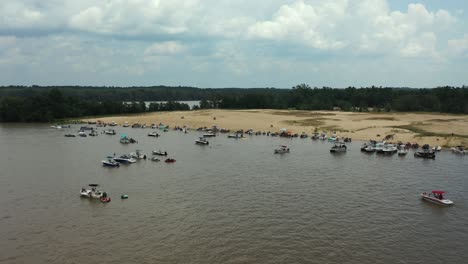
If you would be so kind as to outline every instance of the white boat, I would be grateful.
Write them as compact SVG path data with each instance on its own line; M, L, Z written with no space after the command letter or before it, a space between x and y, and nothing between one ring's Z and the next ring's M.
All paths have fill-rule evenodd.
M398 149L394 144L384 144L382 148L377 151L377 153L384 154L393 155L391 154L397 153Z
M437 204L445 206L449 206L454 204L452 200L447 199L444 197L445 191L437 190L433 190L432 192L428 193L425 192L421 194L422 199Z
M207 145L209 144L208 140L204 139L206 138L200 137L199 139L195 141L196 144L203 145Z
M467 151L463 146L458 146L451 148L451 151L456 154L458 154L465 155Z
M104 131L104 134L109 135L116 135L116 131L113 129L108 129Z
M86 198L98 199L102 198L105 192L103 192L98 189L99 185L97 184L89 184L88 187L85 187L81 188L80 195L81 197Z
M229 138L231 138L240 139L245 137L240 133L235 133L237 134L233 134L226 136Z
M133 158L138 160L139 159L145 159L147 158L146 154L141 153L141 150L137 150L134 152L130 153L130 156Z
M398 156L404 156L408 154L408 149L406 148L400 148L397 153L398 153Z
M78 135L81 137L87 137L87 136L85 131L79 131Z
M52 125L51 128L58 129L62 129L62 126L58 125Z
M202 137L214 137L217 135L213 133L207 133L202 135L204 136Z
M168 155L167 151L160 151L162 150L154 151L153 149L152 153L153 155L166 156Z
M432 148L432 151L437 152L441 151L442 149L442 147L440 146L436 146Z
M276 154L280 154L289 153L290 151L290 150L287 146L283 145L280 146L280 147L274 150L275 155Z
M123 125L123 127L129 127L130 126L128 122L125 122Z
M372 153L376 151L375 147L372 145L368 145L364 148L364 152L368 153Z
M335 143L330 150L331 153L346 152L347 150L347 148L345 144L341 143Z
M152 133L148 133L148 136L153 137L159 137L159 134L156 132L150 132Z
M126 164L131 163L135 163L136 161L136 159L131 157L132 156L128 155L124 154L125 155L122 155L118 157L114 157L113 160L117 162Z
M102 160L102 162L103 166L112 167L119 167L120 165L121 164L117 162L112 159L109 158L108 160Z

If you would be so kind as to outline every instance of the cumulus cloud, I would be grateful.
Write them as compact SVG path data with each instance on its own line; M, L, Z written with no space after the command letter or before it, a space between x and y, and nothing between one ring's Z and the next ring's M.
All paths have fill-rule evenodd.
M390 0L234 0L108 0L104 1L88 0L21 0L0 0L0 63L3 70L14 70L13 65L21 65L34 73L44 72L44 78L50 78L49 70L64 72L61 76L71 76L93 74L89 79L100 74L125 77L132 74L144 77L150 68L152 77L169 69L179 72L187 69L207 73L215 72L226 75L218 80L228 81L229 75L255 79L257 75L263 75L259 80L278 79L269 77L298 78L305 81L308 75L324 79L324 72L345 71L357 73L360 68L354 65L369 64L368 58L375 60L374 65L382 65L402 71L401 63L420 62L439 64L445 63L445 70L459 57L468 56L468 33L464 26L467 21L459 11L467 5L461 4L454 9L447 10L428 5L422 0L400 9L391 8ZM130 68L116 67L123 62ZM241 78L232 77L232 85ZM328 80L334 80L336 74L331 74ZM180 78L172 77L177 85Z
M155 43L150 46L146 49L144 53L148 56L163 55L173 55L185 52L187 48L183 45L175 41L166 41L168 42Z

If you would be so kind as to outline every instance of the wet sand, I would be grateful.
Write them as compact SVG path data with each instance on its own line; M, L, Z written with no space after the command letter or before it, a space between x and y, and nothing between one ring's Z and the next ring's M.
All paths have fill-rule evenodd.
M460 145L468 145L468 115L457 115L426 113L365 113L330 111L267 110L200 110L195 111L158 112L145 114L83 119L87 121L93 121L116 122L122 125L124 122L145 124L149 125L162 123L171 126L186 126L192 129L203 127L210 127L215 125L220 128L225 128L233 131L241 129L252 129L256 131L276 132L283 128L299 134L303 132L310 134L315 130L331 132L335 131L339 137L350 137L356 140L382 140L388 135L394 135L391 141L414 142L421 144L439 145L445 147Z

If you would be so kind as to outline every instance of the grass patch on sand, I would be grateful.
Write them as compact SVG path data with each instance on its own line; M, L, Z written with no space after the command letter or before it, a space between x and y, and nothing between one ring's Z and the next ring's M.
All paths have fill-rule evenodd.
M312 126L317 127L325 124L325 122L321 120L323 120L323 118L314 118L310 119L294 120L287 120L282 122L286 124L288 125L301 126Z
M336 114L332 113L327 113L315 112L299 110L290 110L288 111L274 111L270 112L270 114L275 115L287 116L304 117L312 117L331 116L336 116Z
M370 118L366 118L362 120L373 120L378 121L376 120L389 121L397 121L399 120L393 117L368 117Z
M334 125L329 125L331 126L326 126L318 128L321 130L329 131L346 132L350 132L350 131Z
M415 136L418 137L451 137L468 138L468 135L464 135L452 133L438 133L425 130L418 126L423 125L423 123L417 122L419 123L415 123L408 125L395 126L391 128L394 128L403 129L407 130L416 134Z
M443 123L455 121L462 121L459 119L431 119L426 121L431 122L438 122Z

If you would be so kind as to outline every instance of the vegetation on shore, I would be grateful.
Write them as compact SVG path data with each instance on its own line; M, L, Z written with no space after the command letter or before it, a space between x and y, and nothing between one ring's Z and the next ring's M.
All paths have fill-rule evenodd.
M349 87L345 89L319 88L312 88L304 84L288 89L262 88L243 89L237 88L209 89L203 89L191 87L169 87L165 86L147 87L116 87L36 86L16 86L0 87L0 122L48 122L58 119L102 115L116 115L159 111L190 110L188 105L175 101L194 100L200 100L200 105L194 109L284 109L307 110L338 110L364 112L368 111L385 112L440 112L445 113L468 114L468 87L442 87L430 89L390 88L375 87L363 88ZM167 101L167 103L152 103L146 106L145 101ZM297 112L293 115L301 114Z

